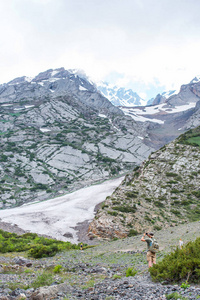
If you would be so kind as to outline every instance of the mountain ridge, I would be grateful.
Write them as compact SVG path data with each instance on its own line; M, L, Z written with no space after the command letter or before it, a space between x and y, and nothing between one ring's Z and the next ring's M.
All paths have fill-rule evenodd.
M130 117L126 117L122 111L100 94L90 81L64 69L60 68L55 70L51 69L40 73L32 79L25 77L16 78L8 83L0 86L0 129L1 149L0 164L1 170L0 179L2 186L0 191L2 197L1 208L11 207L30 201L48 199L57 195L71 191L114 176L123 174L142 161L152 150L152 146L147 146L140 137L146 135L146 126L136 124Z

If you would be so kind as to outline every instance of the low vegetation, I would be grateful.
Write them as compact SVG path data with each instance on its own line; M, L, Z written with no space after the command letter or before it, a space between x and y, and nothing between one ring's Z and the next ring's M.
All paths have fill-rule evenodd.
M150 268L150 273L154 281L166 281L172 283L179 282L183 282L182 285L183 288L187 287L189 282L194 283L199 283L200 281L200 238L197 238L195 241L187 243L182 249L176 248L176 250L165 256L163 260L157 264Z
M128 268L126 271L126 277L132 276L133 278L137 273L138 271L134 268Z
M45 237L40 237L36 234L32 233L26 233L22 235L18 235L14 233L10 233L2 230L0 230L0 253L15 252L22 252L27 251L29 256L35 258L39 258L53 256L58 252L65 250L76 249L80 249L80 244L76 245L69 242L65 242L52 239L44 238Z

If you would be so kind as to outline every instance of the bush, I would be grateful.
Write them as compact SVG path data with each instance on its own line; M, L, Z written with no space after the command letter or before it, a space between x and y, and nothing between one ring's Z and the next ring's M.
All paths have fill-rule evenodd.
M34 258L50 257L55 255L59 250L57 245L53 244L49 246L41 245L35 246L35 247L30 249L28 255Z
M60 273L62 268L62 266L60 265L56 265L53 270L54 273Z
M136 212L136 207L135 204L132 208L132 206L113 206L113 210L122 211L120 212L131 213L129 212L134 213Z
M132 276L133 277L137 274L137 270L136 270L133 268L128 268L126 271L126 277Z
M177 292L176 292L166 295L166 299L169 300L169 299L176 300L187 300L189 299L182 296Z
M49 273L45 272L42 273L42 274L38 276L32 284L33 288L35 288L35 289L40 287L43 286L48 286L52 284L54 280L53 277L53 275Z
M166 176L169 177L177 177L179 175L176 173L170 172L166 172Z
M117 212L113 211L107 211L107 213L113 216L117 216L119 214Z
M181 285L181 288L185 289L184 290L188 288L189 286L190 288L190 286L187 281L185 283L184 281Z
M129 198L137 198L138 192L136 191L129 191L125 193L126 197Z
M162 226L156 225L153 227L155 228L153 229L158 231L162 229Z
M109 207L108 205L104 204L103 203L101 208L103 209Z
M131 237L131 236L135 236L139 233L134 229L131 229L129 232L128 236Z
M18 235L14 233L10 233L2 230L0 230L0 253L14 252L29 251L27 255L37 258L51 256L55 255L58 252L64 250L74 249L78 249L81 247L78 245L72 244L69 242L65 242L52 239L48 239L43 237L38 237L37 234L31 233L26 233L22 235Z
M151 276L154 281L161 281L165 280L166 281L175 283L176 282L182 282L184 281L189 282L193 282L195 283L200 282L200 238L197 238L194 242L190 242L183 247L183 249L177 249L173 252L165 256L163 260L149 269Z
M200 198L200 190L196 191L192 191L192 194L198 198Z
M158 207L162 207L162 208L166 206L161 202L159 201L154 201L154 205Z

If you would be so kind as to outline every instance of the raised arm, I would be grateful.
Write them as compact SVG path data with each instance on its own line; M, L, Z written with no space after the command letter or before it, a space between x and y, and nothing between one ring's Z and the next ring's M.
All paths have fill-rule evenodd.
M146 241L144 237L145 237L146 233L144 233L141 239L141 241L145 242Z

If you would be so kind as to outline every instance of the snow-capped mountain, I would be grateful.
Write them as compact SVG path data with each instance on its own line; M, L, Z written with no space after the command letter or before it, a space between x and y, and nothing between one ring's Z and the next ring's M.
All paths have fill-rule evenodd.
M113 105L118 106L124 106L128 107L137 106L141 106L146 105L146 101L139 96L136 92L134 92L130 89L126 89L123 87L118 87L110 84L106 82L102 82L97 84L97 89L109 100L110 100Z
M164 135L171 130L171 133L177 131L185 131L189 129L194 127L199 126L200 118L200 82L197 77L188 84L182 85L179 92L177 91L171 91L167 93L165 92L155 98L152 105L143 107L131 107L133 108L125 107L121 108L125 114L131 116L135 121L144 122L150 122L163 127L164 131Z
M156 105L161 104L165 102L166 102L166 100L172 96L176 95L177 93L178 95L179 90L168 90L170 91L165 91L161 94L159 94L154 98L150 99L147 103L147 105Z

